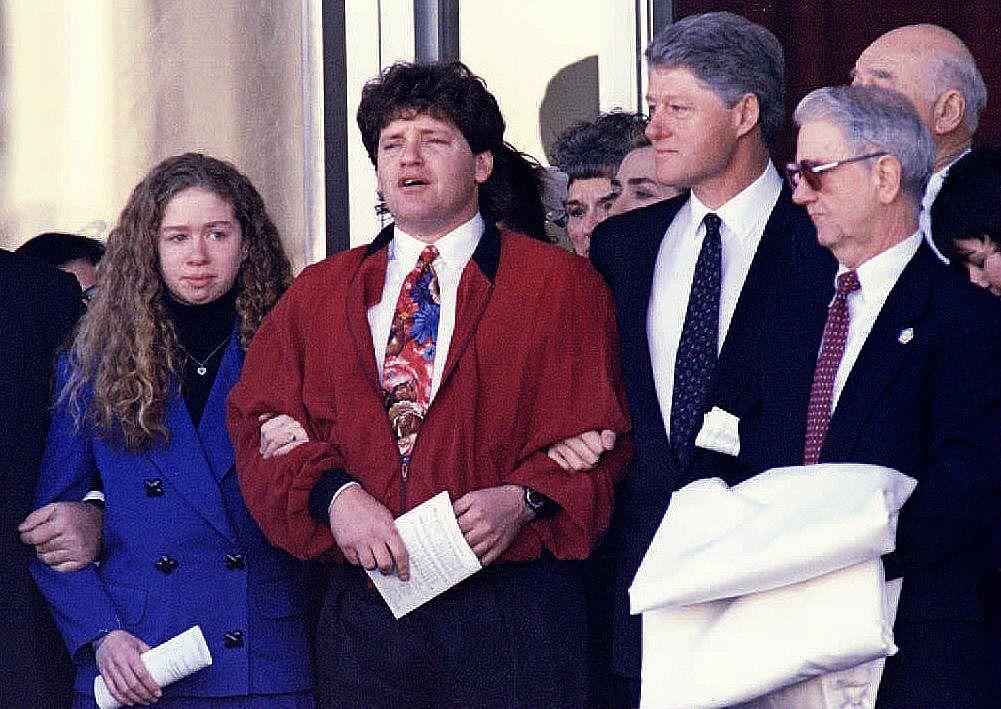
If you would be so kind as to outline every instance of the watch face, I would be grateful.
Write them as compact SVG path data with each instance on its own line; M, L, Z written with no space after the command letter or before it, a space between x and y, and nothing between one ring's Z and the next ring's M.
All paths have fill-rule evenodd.
M525 500L527 505L534 511L538 511L544 504L540 494L531 488L525 488Z

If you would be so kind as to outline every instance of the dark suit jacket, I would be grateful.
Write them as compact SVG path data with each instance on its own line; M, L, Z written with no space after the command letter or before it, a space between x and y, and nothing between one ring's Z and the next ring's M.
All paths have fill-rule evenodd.
M0 706L59 706L67 701L69 685L69 662L44 602L27 573L31 549L20 544L16 527L30 511L41 452L47 428L55 349L63 342L83 307L75 277L0 249L0 372L0 489L3 499L0 511L0 596L4 608L0 614L0 664Z
M612 288L621 342L623 372L633 425L634 457L619 488L608 543L614 547L615 565L613 628L613 671L631 678L640 676L640 619L629 615L627 590L669 503L671 493L690 479L724 462L721 456L703 454L695 457L688 470L680 470L667 436L654 384L646 327L651 285L658 251L667 229L688 198L686 194L614 217L599 225L592 236L590 255L593 263ZM771 292L798 272L834 274L834 261L816 243L815 231L805 211L792 203L789 188L785 184L768 221L741 292L720 356L718 372L711 400L731 411L744 399L753 355L749 345L769 314L763 307Z
M979 576L990 525L998 518L1001 453L1001 304L938 262L924 243L901 275L887 299L851 371L834 412L819 462L859 462L889 466L917 479L918 487L900 514L896 552L884 558L888 578L904 575L895 631L899 653L888 660L879 699L884 706L985 706L1001 672L987 641L980 597ZM772 467L801 463L809 393L827 310L809 303L793 290L775 304L771 320L763 325L757 356L760 366L741 415L740 473L727 480L732 484ZM833 280L815 286L828 299L833 295Z

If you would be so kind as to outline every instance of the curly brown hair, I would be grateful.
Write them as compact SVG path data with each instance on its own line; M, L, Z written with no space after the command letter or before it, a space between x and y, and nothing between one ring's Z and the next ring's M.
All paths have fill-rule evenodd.
M78 423L87 415L101 437L137 453L169 438L163 416L182 362L177 352L177 334L164 302L166 287L158 266L159 231L166 206L178 193L193 187L211 191L231 205L242 230L241 265L237 280L236 310L240 320L240 344L246 349L262 320L291 283L291 267L281 245L280 237L255 186L231 164L202 154L188 153L163 160L135 187L107 241L107 253L98 268L99 289L80 323L71 348L72 373L61 395L71 406ZM89 402L84 402L85 390L93 394Z

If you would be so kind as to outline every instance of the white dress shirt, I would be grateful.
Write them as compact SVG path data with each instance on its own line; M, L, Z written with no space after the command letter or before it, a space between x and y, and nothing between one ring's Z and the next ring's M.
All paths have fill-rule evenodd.
M921 245L923 234L919 231L897 245L867 260L856 269L861 288L848 295L847 302L850 319L845 350L833 383L832 411L836 409L838 400L853 366L889 294L906 266ZM838 275L850 269L839 266Z
M968 148L958 155L955 159L939 170L933 173L929 179L922 201L921 210L919 217L919 225L933 251L940 260L947 264L949 263L948 259L940 252L932 237L930 210L941 189L951 167L966 155L972 151Z
M462 272L472 255L484 231L484 221L478 212L472 219L433 242L439 254L432 264L438 278L440 294L440 312L430 396L432 401L440 384L450 345L455 323L457 291ZM390 329L403 282L416 265L420 254L428 244L409 235L398 227L394 227L394 235L388 247L387 271L381 300L367 311L379 376L381 380Z
M722 264L718 348L722 346L745 280L768 220L781 192L782 181L773 165L769 162L762 174L742 191L718 209L711 210L693 195L681 208L668 228L657 255L652 282L647 318L647 332L655 386L665 427L669 436L675 364L697 260L705 232L703 218L711 211L721 218Z

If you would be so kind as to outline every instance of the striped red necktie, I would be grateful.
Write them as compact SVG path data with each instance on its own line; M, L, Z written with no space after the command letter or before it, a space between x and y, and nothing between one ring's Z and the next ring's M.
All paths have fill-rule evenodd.
M850 322L850 315L847 300L849 294L860 289L861 285L856 271L852 269L838 276L835 297L828 310L828 314L810 393L804 444L803 464L817 463L832 416L834 381L844 354Z

